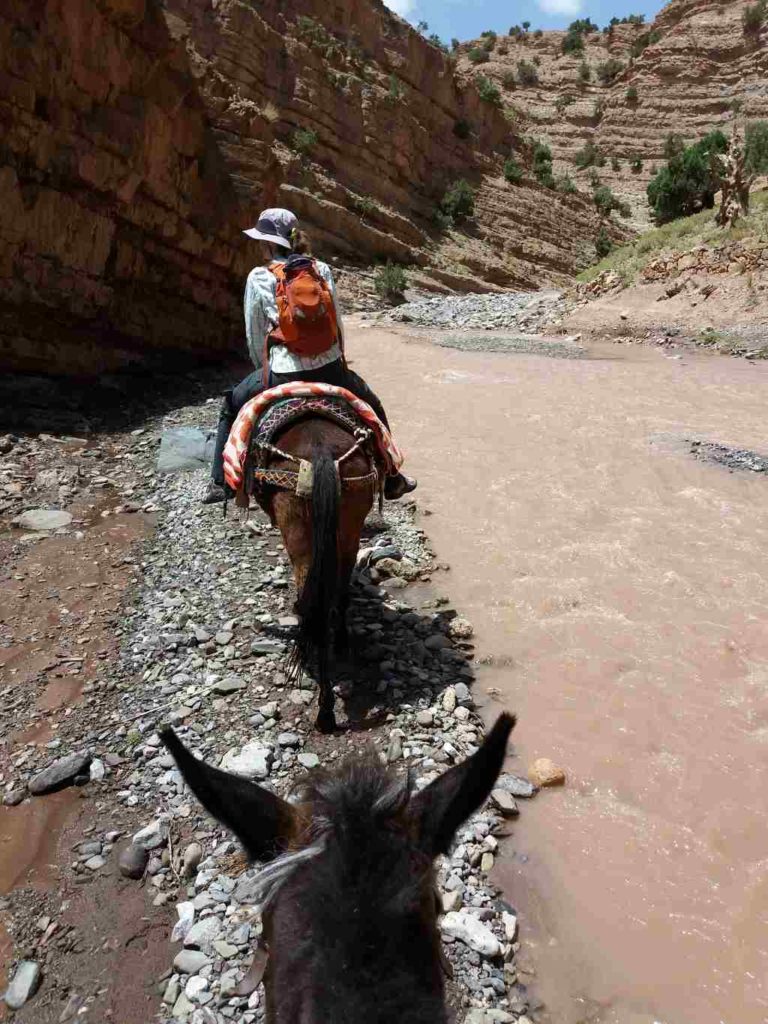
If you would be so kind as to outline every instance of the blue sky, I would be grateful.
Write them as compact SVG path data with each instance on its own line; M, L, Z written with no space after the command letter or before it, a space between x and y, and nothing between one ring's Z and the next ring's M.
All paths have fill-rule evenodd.
M389 7L415 24L419 19L429 23L430 32L435 32L447 41L454 37L465 40L479 36L481 31L488 29L506 33L511 25L528 20L533 28L563 28L577 17L589 17L601 27L609 22L612 16L622 17L632 13L644 13L649 23L664 4L647 0L543 0L528 0L512 4L496 0L383 0Z

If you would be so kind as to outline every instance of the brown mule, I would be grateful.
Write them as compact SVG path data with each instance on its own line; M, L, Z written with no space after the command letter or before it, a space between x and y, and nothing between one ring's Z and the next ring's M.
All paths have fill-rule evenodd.
M372 458L352 432L336 423L318 416L310 416L290 426L275 441L266 477L283 474L293 482L300 464L302 474L311 463L311 490L305 498L296 493L295 483L289 490L257 487L255 494L257 501L280 531L293 568L298 597L299 628L296 655L298 668L315 658L320 688L317 728L324 733L336 729L333 688L330 680L329 661L334 643L342 650L347 644L346 616L349 602L350 578L356 562L362 529L377 492L377 477ZM278 449L292 458L284 459L275 454Z

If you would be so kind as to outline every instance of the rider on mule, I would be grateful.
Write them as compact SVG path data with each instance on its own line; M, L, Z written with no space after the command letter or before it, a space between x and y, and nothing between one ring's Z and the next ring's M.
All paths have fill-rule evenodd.
M233 424L242 406L265 389L292 381L312 381L345 388L370 405L383 423L388 427L386 414L379 400L360 376L347 367L343 354L342 323L331 270L324 262L312 260L313 268L326 285L333 302L337 329L335 338L328 348L313 355L300 355L276 333L279 321L278 308L279 278L289 257L309 255L310 246L306 235L299 230L296 216L286 209L269 209L262 213L255 228L243 232L261 243L262 255L268 266L256 266L248 276L245 292L244 312L249 353L257 369L232 389L226 392L220 415L211 478L203 500L204 504L225 501L227 494L223 469L223 453ZM384 493L390 501L399 498L416 488L416 481L399 472L386 478Z

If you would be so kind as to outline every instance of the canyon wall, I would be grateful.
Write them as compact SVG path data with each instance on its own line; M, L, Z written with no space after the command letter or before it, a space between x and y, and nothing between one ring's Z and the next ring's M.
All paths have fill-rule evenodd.
M757 34L746 34L741 20L749 0L672 0L650 25L617 24L609 33L597 32L584 35L584 53L564 54L561 48L566 32L545 32L540 36L498 37L487 63L474 67L467 55L478 42L461 45L459 56L459 74L466 82L483 73L499 84L518 131L551 145L557 172L571 174L579 187L588 190L591 169L579 171L573 162L577 152L590 140L601 148L607 162L597 170L601 179L633 206L633 226L640 229L649 225L645 189L655 169L664 163L664 143L669 133L677 133L690 143L717 127L728 133L735 117L747 120L768 117L768 24ZM539 82L503 88L513 75L517 79L520 60L535 66ZM599 68L612 59L622 66L612 81L602 82ZM581 79L582 64L589 68L589 80Z
M7 0L0 10L0 328L0 366L37 372L91 373L136 363L173 365L182 357L222 355L238 343L241 333L238 293L248 266L238 233L239 202L223 164L190 72L185 47L172 39L160 8L138 0Z
M512 152L525 168L531 156L503 113L455 75L452 61L376 0L249 2L230 0L6 0L0 11L0 183L0 367L45 373L97 373L133 364L171 368L189 359L217 359L243 348L240 300L245 276L258 257L241 231L265 204L293 207L313 233L319 253L363 265L387 258L410 265L413 283L462 290L565 282L592 258L599 222L588 198L547 191L527 171L519 185L509 185L500 171ZM447 186L461 176L476 189L476 216L458 228L437 227L434 214Z

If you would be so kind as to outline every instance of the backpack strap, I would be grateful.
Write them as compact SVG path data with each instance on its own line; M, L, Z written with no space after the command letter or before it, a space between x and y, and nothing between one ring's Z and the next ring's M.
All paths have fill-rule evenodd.
M270 336L270 331L267 331L264 340L262 371L263 382L265 390L269 389L270 383L270 366L269 362ZM272 261L267 268L268 270L276 279L278 287L285 281L285 263L281 261Z

